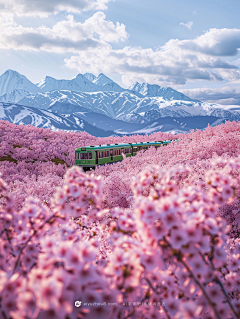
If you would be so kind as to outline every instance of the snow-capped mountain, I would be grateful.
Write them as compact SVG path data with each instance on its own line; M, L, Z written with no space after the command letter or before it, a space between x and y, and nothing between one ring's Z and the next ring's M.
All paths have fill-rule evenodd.
M102 73L96 77L90 73L86 73L83 75L79 74L71 80L58 80L52 77L48 76L41 80L37 85L41 90L41 92L49 92L57 90L66 90L80 92L89 92L110 91L121 92L125 90L116 83Z
M19 101L19 104L34 107L41 109L50 110L59 113L72 113L77 111L81 111L81 108L85 108L89 111L98 113L103 114L112 118L116 118L119 115L130 113L136 108L137 103L141 103L141 99L135 95L128 92L94 92L90 93L84 92L62 91L54 91L46 93L31 94ZM59 109L61 103L68 104L67 112L63 112L63 111Z
M93 81L94 84L101 86L103 86L103 85L112 83L115 81L113 81L102 73L100 73Z
M86 123L83 129L94 135L105 136L102 134L144 134L159 130L179 132L195 128L202 128L209 123L214 126L227 120L240 120L240 106L227 106L205 103L191 99L182 93L172 89L144 83L136 83L128 89L124 89L102 73L97 76L90 73L79 74L71 80L58 80L48 76L35 85L24 76L15 71L7 70L0 78L0 102L2 102L0 110L0 118L9 120L14 123L21 123L67 130L83 130L82 123Z
M83 92L63 91L64 90L42 93L30 94L19 101L20 104L46 110L53 111L60 114L61 113L69 114L81 111L88 111L103 114L114 119L123 119L129 121L133 121L133 118L138 114L148 121L161 117L180 117L203 116L216 116L220 118L227 118L238 119L240 114L238 110L227 110L221 105L190 101L166 100L162 97L139 97L127 91L121 92ZM133 114L134 116L129 116L129 114Z
M15 71L11 70L8 70L0 76L0 96L11 93L12 92L17 89L18 90L22 90L33 93L39 92L40 90L37 86L30 81L23 75Z
M96 76L91 73L85 73L84 75L89 81L93 82L96 78Z
M102 73L100 73L92 82L97 85L100 89L102 91L109 91L120 92L127 91L121 87L116 83L108 77L106 76Z
M97 86L87 79L84 75L80 74L79 73L76 77L70 80L58 80L52 77L48 76L47 76L38 83L37 82L37 86L41 89L42 92L49 92L57 90L82 91L80 92L92 92L100 90Z
M150 85L145 83L141 84L137 83L128 89L124 89L108 77L102 73L97 76L97 77L91 73L79 74L74 78L70 80L58 80L52 77L47 76L35 85L24 76L15 71L7 70L0 78L0 101L18 103L23 97L27 96L27 92L32 93L40 93L51 92L57 90L65 90L77 92L127 92L140 98L147 97L161 97L165 100L175 100L192 101L187 96L170 88L164 88L157 85Z
M16 89L12 91L12 92L4 94L5 95L0 96L0 102L7 102L5 103L11 102L16 103L29 94L29 91L27 91L23 89Z
M110 136L114 134L113 130L107 129L103 130L97 127L90 124L83 119L78 116L73 115L69 116L64 116L43 110L39 110L35 108L28 107L16 104L6 103L0 103L0 120L6 120L10 122L15 124L32 125L38 127L48 128L52 130L56 130L73 131L78 132L85 131L94 136Z
M5 103L0 103L0 120L6 120L14 124L33 125L37 127L49 128L53 130L75 131L76 132L85 131L94 136L111 136L116 134L121 135L143 134L156 132L160 130L163 132L181 133L188 132L192 129L204 129L209 124L212 126L225 122L226 119L222 119L212 116L200 116L179 118L169 117L156 119L150 122L138 123L131 123L118 120L112 119L102 114L91 112L78 112L70 114L57 114L53 112L15 104Z
M129 90L140 93L144 96L151 97L164 97L162 98L169 101L172 100L192 101L193 101L192 99L188 97L182 93L175 90L169 87L162 87L158 85L145 83L139 84L141 83L136 82L136 83L129 87ZM196 100L194 100L194 101L198 101Z

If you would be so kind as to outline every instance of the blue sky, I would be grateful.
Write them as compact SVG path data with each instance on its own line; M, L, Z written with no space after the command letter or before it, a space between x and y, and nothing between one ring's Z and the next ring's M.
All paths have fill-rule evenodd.
M166 1L158 0L56 0L0 0L0 74L10 68L23 74L35 83L41 80L46 74L59 79L63 78L69 79L80 73L90 72L96 75L102 72L126 88L136 81L172 87L192 97L211 102L216 102L224 104L239 104L240 98L240 57L239 53L240 43L240 0L170 0Z

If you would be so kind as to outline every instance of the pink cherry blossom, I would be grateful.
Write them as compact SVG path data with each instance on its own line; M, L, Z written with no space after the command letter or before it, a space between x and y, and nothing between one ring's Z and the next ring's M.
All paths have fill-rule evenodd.
M55 281L54 278L46 278L38 285L38 289L34 291L34 293L36 297L36 303L39 308L45 310L54 309L58 309L60 305L59 300L60 296L61 296L63 284L59 281Z
M169 240L173 248L178 249L182 246L187 244L189 239L188 238L188 237L184 231L183 229L173 229L172 228L171 233Z
M1 315L5 319L48 319L102 318L107 319L171 318L175 319L196 318L238 318L240 310L238 296L240 292L239 259L240 210L238 200L240 193L239 181L240 123L233 122L200 131L177 135L178 141L157 149L151 148L110 166L101 166L90 172L84 172L81 168L74 166L74 150L82 146L171 139L177 136L158 132L151 135L96 138L86 133L57 132L0 121L0 160L1 179L0 184L0 299ZM77 300L82 302L81 307L74 307Z

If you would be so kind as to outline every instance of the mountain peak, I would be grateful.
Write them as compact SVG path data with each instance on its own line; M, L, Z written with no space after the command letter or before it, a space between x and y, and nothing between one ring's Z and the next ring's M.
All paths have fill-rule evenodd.
M39 91L39 90L35 84L34 84L30 81L23 75L14 70L8 69L0 77L0 96L11 93L12 92L17 89L22 89L29 92L35 93Z
M94 84L102 86L106 84L115 83L115 82L102 73L100 73L95 79L93 82Z
M94 74L90 73L85 73L84 75L89 81L93 82L96 78L96 76Z
M140 84L141 83L136 82L131 87L130 85L129 90L140 93L144 96L151 97L161 97L166 100L176 100L191 101L195 101L197 100L193 100L187 96L182 93L175 90L170 87L162 87L156 84L149 84L145 82Z
M80 73L78 74L77 75L75 78L83 78L84 76L84 75Z
M47 76L36 85L41 89L42 92L49 92L59 90L77 91L82 92L90 92L97 91L96 85L91 82L82 74L78 74L73 79L69 80L63 80L65 79L58 80L49 76Z
M16 74L20 74L18 72L11 69L9 69L5 71L4 74L13 74L11 73Z

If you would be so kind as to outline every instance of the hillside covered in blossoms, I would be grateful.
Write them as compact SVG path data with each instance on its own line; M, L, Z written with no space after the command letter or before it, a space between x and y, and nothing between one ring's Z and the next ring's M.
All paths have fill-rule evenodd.
M230 122L185 134L155 133L143 136L138 135L117 137L93 137L87 133L57 132L32 126L17 125L4 121L0 121L0 295L0 319L7 319L96 319L189 319L230 319L240 318L240 204L240 122ZM179 139L168 145L139 152L135 157L124 158L122 162L99 167L94 171L84 172L81 168L74 166L74 150L81 146L105 144L168 140ZM81 303L80 307L74 305L77 300Z

